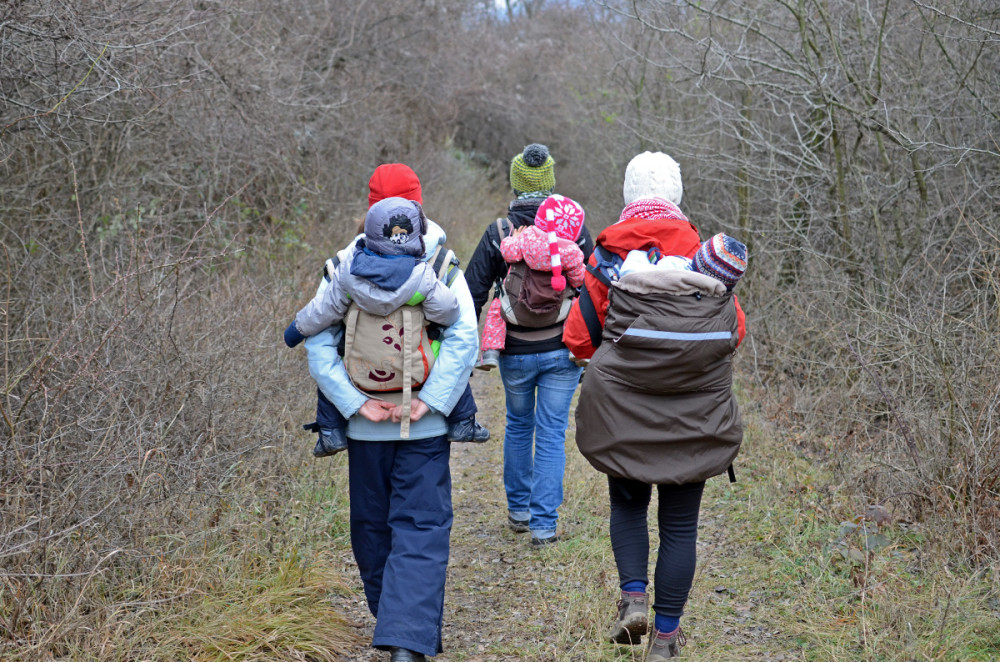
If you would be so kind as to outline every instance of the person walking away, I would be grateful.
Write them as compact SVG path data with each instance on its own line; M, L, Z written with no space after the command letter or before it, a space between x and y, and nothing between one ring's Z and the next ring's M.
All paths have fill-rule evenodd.
M400 197L422 205L422 188L416 173L408 166L399 162L379 165L369 180L368 202L370 207L389 197ZM312 455L326 458L347 449L345 432L346 420L318 388L316 422L303 425L305 429L319 433ZM450 441L483 443L490 438L489 430L476 421L477 406L471 388L468 384L447 418L449 427L448 436ZM458 270L458 260L445 246L446 234L440 226L425 216L425 245L430 248L421 258L435 270L447 285ZM350 244L327 262L323 270L323 277L316 294L317 299L327 290L339 264L351 254L358 241L363 239L363 222L362 233L353 239ZM286 345L293 347L302 341L303 334L290 325L285 334Z
M407 438L403 439L403 402L393 403L369 396L355 387L337 349L341 329L332 325L305 339L310 371L324 395L347 418L348 466L351 546L363 584L368 607L377 620L371 645L390 652L391 662L419 662L442 652L443 609L450 534L453 519L449 457L448 423L443 412L451 411L465 390L478 350L478 326L464 276L459 269L449 286L460 306L457 320L442 330L438 355L423 386L410 401L410 424ZM354 259L365 252L355 250L339 268L350 274ZM428 245L423 259L430 259L436 246Z
M563 318L545 327L535 328L508 323L503 350L499 358L499 367L505 391L506 425L504 444L504 479L509 527L518 532L530 532L531 545L545 545L558 541L558 510L563 500L563 477L565 466L565 437L572 398L579 381L580 369L570 360L568 351L562 340ZM512 158L510 169L510 182L514 195L504 218L487 226L468 264L467 277L477 319L494 287L503 281L509 267L500 250L501 241L518 228L533 226L541 203L552 194L555 186L554 160L546 146L533 142ZM576 240L586 260L593 248L590 233L584 223Z
M653 609L655 616L645 660L656 662L678 656L684 640L679 624L692 584L696 561L697 525L705 479L729 469L742 441L742 427L731 385L730 357L745 335L745 317L731 289L746 268L745 246L733 241L711 254L715 238L704 247L695 227L679 209L683 191L679 165L667 154L644 152L629 162L623 187L624 207L618 222L599 234L583 291L568 315L563 338L572 353L590 362L584 376L576 415L578 448L591 464L608 475L611 544L619 576L620 596L609 640L623 644L638 644L648 631L648 573L649 537L647 516L653 485L657 485L659 545L655 574ZM621 266L633 250L694 259L703 247L718 274L728 274L729 282L685 269L643 269L620 277ZM713 269L702 260L705 273Z
M455 322L460 314L457 298L429 264L419 259L425 252L424 237L428 224L419 203L394 197L382 200L371 206L366 216L364 238L357 241L348 271L346 261L330 274L330 284L300 310L285 332L285 342L290 347L328 327L352 319L348 335L358 328L358 320L377 318L369 326L382 339L374 347L373 353L351 374L356 386L360 380L376 391L395 390L397 381L406 380L411 384L401 384L404 391L422 384L435 357L422 320L446 327ZM343 440L333 451L346 450L347 420L333 407L326 430L327 438ZM408 333L421 333L421 342L414 343L419 362L410 361L410 372L404 370L405 338ZM421 320L417 328L410 329L404 324L391 324L391 315L405 306L411 308L412 320ZM361 312L349 314L353 303ZM420 317L415 316L416 306L420 306ZM384 349L385 356L374 356Z
M574 200L555 194L546 198L536 212L534 226L520 226L500 242L500 251L507 265L523 263L526 268L539 272L551 272L547 289L554 306L570 302L559 294L566 292L567 285L575 290L582 286L586 271L582 251L576 242L583 227L585 216L584 210ZM519 322L516 314L519 304L526 308L534 300L545 301L542 294L522 288L518 282L518 292L504 291L501 297L494 297L487 312L481 343L483 357L477 368L488 370L498 367L500 351L504 349L507 329L506 315L514 324ZM528 318L534 311L526 310Z

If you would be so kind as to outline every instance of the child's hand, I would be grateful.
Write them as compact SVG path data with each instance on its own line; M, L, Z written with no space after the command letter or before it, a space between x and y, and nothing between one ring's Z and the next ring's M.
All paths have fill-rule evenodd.
M501 254L505 262L512 263L523 259L523 248L518 238L529 226L519 226L513 230L512 234L502 239L500 246Z
M289 347L295 347L306 338L298 331L294 321L286 328L284 335L284 342Z
M410 403L410 421L417 421L430 410L428 406L424 401L417 398L413 398ZM394 406L391 413L391 420L396 423L401 422L403 415L403 405Z
M368 399L361 407L358 412L363 417L373 422L382 422L388 420L392 413L394 406L390 403L382 400Z

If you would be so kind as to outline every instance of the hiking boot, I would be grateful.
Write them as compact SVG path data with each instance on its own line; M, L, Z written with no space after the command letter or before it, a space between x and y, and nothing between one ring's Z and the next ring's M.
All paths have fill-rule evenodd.
M649 640L649 646L646 652L645 662L661 662L668 659L680 657L680 648L686 644L686 639L680 627L672 633L668 635L658 632L654 627L653 634Z
M498 368L499 362L499 350L485 350L482 354L481 360L476 364L475 368L484 371L489 371Z
M448 433L448 440L452 442L466 442L481 443L487 441L490 437L490 433L488 429L481 425L476 421L475 416L473 416L458 422L449 424Z
M345 450L348 448L347 440L344 429L320 429L318 432L319 437L312 452L315 457L325 457L330 456Z
M558 535L554 535L542 538L543 537L537 537L533 535L530 542L531 546L536 547L540 547L554 544L560 541Z
M513 531L517 533L529 532L529 519L517 519L508 513L508 524Z
M390 662L426 662L426 657L422 654L404 648L396 647L390 647Z
M641 637L648 632L648 598L646 592L633 592L621 591L621 597L617 602L618 611L616 620L611 630L609 638L612 643L631 645L637 645L641 643Z

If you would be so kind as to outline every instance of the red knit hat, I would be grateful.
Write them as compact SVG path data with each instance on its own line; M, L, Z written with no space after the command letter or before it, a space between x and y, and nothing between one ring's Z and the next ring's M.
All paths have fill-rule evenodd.
M422 194L420 182L414 171L408 165L397 163L378 165L369 181L369 188L370 192L368 198L370 207L377 202L389 197L399 197L418 202L422 204Z
M557 291L563 291L566 287L566 280L562 274L561 263L557 238L561 238L573 242L578 238L584 224L585 214L583 209L576 201L558 194L554 194L546 198L538 208L534 222L535 226L548 234L548 242L553 274L552 279L553 288Z

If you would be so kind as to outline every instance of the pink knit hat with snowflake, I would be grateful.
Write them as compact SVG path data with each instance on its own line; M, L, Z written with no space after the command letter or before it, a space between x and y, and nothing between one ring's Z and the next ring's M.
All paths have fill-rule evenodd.
M536 213L534 224L537 228L547 233L550 257L553 271L552 282L553 290L562 291L567 287L566 279L562 274L561 261L557 239L561 238L573 242L577 240L584 224L585 213L582 207L574 200L558 194L553 194L545 199L539 207Z

